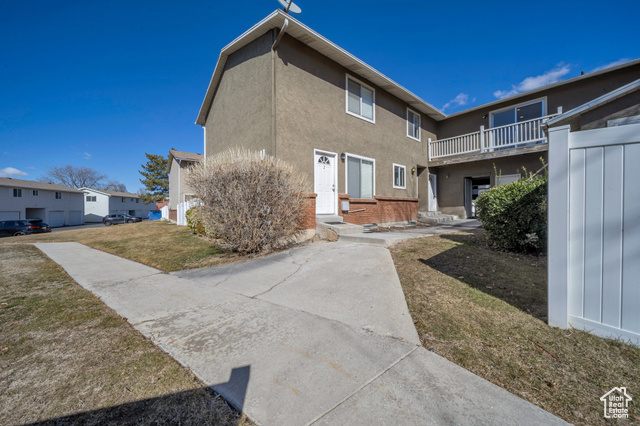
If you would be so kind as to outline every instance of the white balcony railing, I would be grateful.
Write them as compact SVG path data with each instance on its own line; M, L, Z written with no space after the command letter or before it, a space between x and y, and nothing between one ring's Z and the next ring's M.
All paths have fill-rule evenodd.
M507 149L547 143L542 124L558 114L553 114L547 116L508 125L486 129L482 125L479 131L467 134L434 141L429 140L429 160L465 154L492 152Z

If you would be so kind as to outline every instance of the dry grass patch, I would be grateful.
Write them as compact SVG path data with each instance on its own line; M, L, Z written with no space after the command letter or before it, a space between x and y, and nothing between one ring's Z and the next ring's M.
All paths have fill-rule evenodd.
M631 423L640 422L640 411L635 400L640 399L640 349L618 341L600 338L577 330L563 330L546 325L547 304L546 262L544 258L492 251L487 247L484 230L412 240L394 246L391 250L411 314L423 345L463 367L572 423L579 424L604 424L603 406L599 398L613 387L626 385L635 402L630 403Z
M211 241L195 235L186 227L176 225L162 221L145 222L139 223L61 231L43 234L3 238L0 243L49 242L76 242L159 269L165 272L169 272L217 265L237 260L239 256L219 248Z
M0 418L2 424L20 424L42 421L52 424L207 424L236 425L249 423L217 396L211 394L202 382L145 338L92 294L79 286L56 264L31 245L0 245Z

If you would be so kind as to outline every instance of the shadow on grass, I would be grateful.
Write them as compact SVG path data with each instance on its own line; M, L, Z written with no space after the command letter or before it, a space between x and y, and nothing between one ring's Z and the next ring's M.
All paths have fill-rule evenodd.
M438 271L464 283L472 288L499 299L524 312L542 321L547 323L547 290L546 259L530 255L509 253L495 251L479 243L480 237L475 233L470 234L449 234L439 236L459 244L453 247L427 259L419 258L418 261Z
M229 381L208 387L192 389L190 390L137 401L129 403L75 414L34 423L31 425L74 425L97 424L121 425L136 424L204 424L237 425L243 423L241 417L237 415L230 409L222 410L223 404L216 400L216 393L223 395L229 404L239 412L243 410L250 374L250 365L232 369Z

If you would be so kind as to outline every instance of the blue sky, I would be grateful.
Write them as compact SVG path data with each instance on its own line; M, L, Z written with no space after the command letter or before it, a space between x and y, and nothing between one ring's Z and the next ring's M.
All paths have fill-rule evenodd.
M171 1L14 1L0 0L0 175L36 180L50 167L69 164L94 168L125 184L132 193L141 188L138 172L147 152L166 155L171 147L190 152L203 152L202 129L194 123L221 48L279 6L276 0L239 0L228 2L191 0ZM344 1L296 0L303 10L296 18L448 114L553 80L566 79L621 60L640 58L640 4L636 1L478 1L436 2L412 1Z

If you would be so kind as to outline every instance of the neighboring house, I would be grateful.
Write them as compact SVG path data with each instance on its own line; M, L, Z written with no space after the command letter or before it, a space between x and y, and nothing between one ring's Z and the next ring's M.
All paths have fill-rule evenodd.
M355 223L415 221L419 211L440 211L465 217L473 215L472 201L478 194L494 185L519 179L522 167L534 172L542 167L540 156L546 160L548 147L542 124L563 110L567 111L640 78L640 60L583 75L448 116L371 67L281 11L275 11L222 49L196 123L204 127L204 147L205 157L235 146L241 146L275 156L295 165L309 177L310 200L315 196L316 215L342 215L345 221ZM616 103L593 111L583 127L606 126L608 121L640 114L640 98L636 93ZM495 177L494 166L501 174L500 180ZM280 34L286 19L285 34Z
M178 204L183 203L196 196L186 182L186 169L203 160L204 156L202 154L185 152L174 150L170 150L168 160L167 172L169 175L169 206L171 210L176 209Z
M0 178L0 220L31 219L41 219L52 227L83 225L84 208L82 191L61 185L8 178Z
M81 188L84 194L84 200L85 222L101 222L104 216L111 214L119 214L123 213L142 218L146 218L149 211L155 210L155 203L151 203L145 204L138 194L128 193L115 191L99 190L88 188Z

